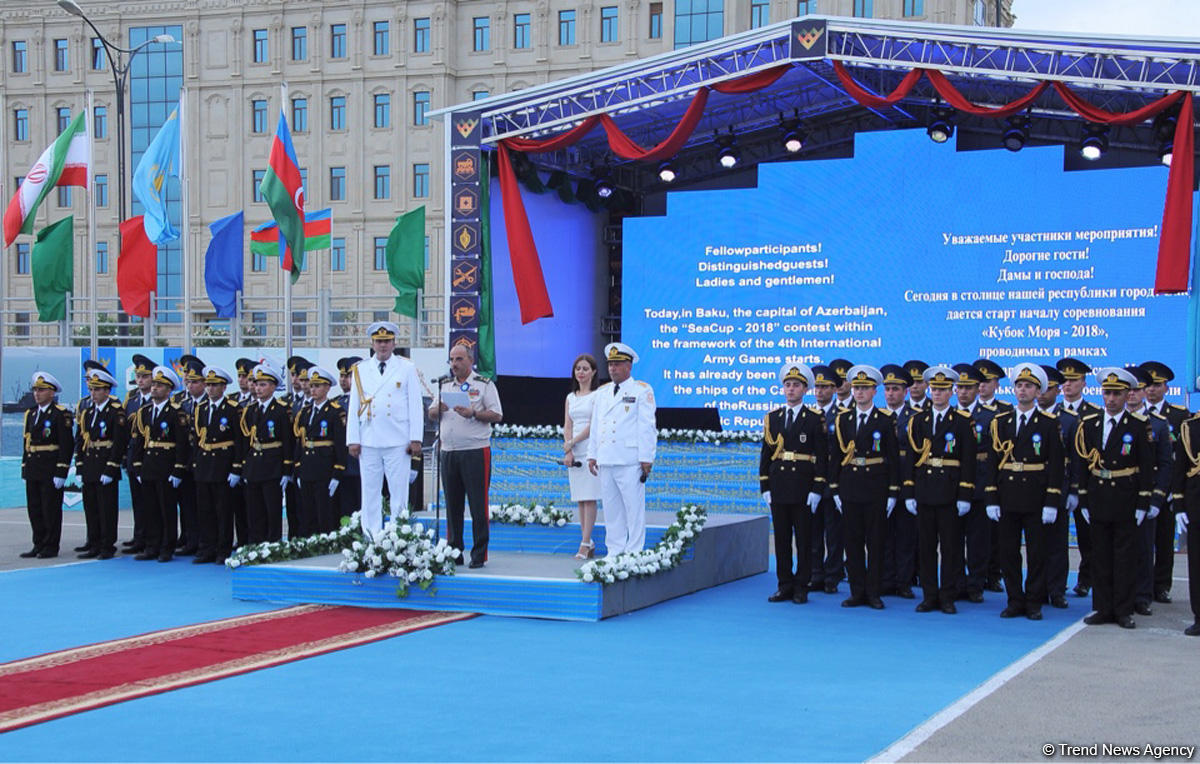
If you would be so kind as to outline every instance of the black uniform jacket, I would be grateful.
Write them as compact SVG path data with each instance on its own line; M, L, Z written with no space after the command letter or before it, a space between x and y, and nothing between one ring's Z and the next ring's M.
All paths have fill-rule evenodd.
M144 481L162 481L172 477L183 479L188 472L190 427L189 417L177 404L167 401L156 415L154 403L141 407L134 418L132 429L133 448L132 455L135 473Z
M194 479L203 482L225 482L229 475L241 473L243 453L245 446L241 430L241 407L238 402L238 395L227 395L214 406L207 396L195 409L192 420L193 453L192 466Z
M992 460L995 466L987 492L987 503L1000 506L1005 513L1040 513L1045 506L1061 510L1064 504L1063 485L1065 470L1065 453L1057 417L1034 407L1026 424L1019 436L1015 433L1021 413L1015 409L997 411L990 426Z
M129 436L129 426L122 401L111 394L102 411L96 414L94 404L79 409L75 442L76 472L85 483L98 482L104 474L119 481L121 473L121 463L126 453Z
M273 397L265 411L258 401L242 407L240 429L246 443L245 457L242 469L242 477L248 482L255 482L272 480L278 482L281 477L293 475L294 440L290 410L287 404Z
M49 480L55 477L66 478L68 473L74 447L71 414L67 407L52 402L42 414L36 406L26 411L24 421L24 444L22 462L22 478L26 480Z
M1154 485L1156 455L1145 416L1124 411L1105 444L1103 440L1104 422L1110 416L1105 413L1084 415L1076 432L1074 448L1079 464L1080 481L1079 507L1088 510L1093 521L1112 522L1132 518L1135 509L1148 509Z
M907 443L903 465L904 480L902 494L905 499L914 498L921 504L946 505L961 501L971 501L974 495L977 466L976 454L977 450L973 421L969 414L950 406L943 415L935 431L933 424L934 409L923 410L909 419L905 436Z
M820 411L802 405L790 428L786 427L787 406L768 412L764 419L764 432L759 469L760 491L771 491L773 502L783 504L806 504L810 492L823 493L826 483L829 455L824 421Z
M860 502L883 501L886 497L898 498L900 487L900 466L894 416L885 409L872 408L863 428L857 426L859 410L855 407L840 412L835 423L834 434L837 451L831 465L831 489L845 501Z
M325 483L334 478L340 478L345 468L347 457L347 449L345 441L346 411L338 400L327 399L314 415L314 404L311 400L305 403L296 418L293 430L295 438L295 477L305 482Z

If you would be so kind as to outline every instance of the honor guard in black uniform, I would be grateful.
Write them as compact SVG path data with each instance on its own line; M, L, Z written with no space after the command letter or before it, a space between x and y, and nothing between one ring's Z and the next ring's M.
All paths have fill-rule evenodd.
M151 404L151 381L155 362L145 355L135 354L132 358L134 368L135 388L127 394L124 403L126 420L131 430L126 440L128 444L123 464L127 472L133 518L133 533L131 539L122 543L123 553L136 554L145 550L145 531L147 527L147 506L142 486L137 477L133 462L132 450L133 446L132 429L137 411L143 406Z
M1184 633L1189 636L1200 636L1200 524L1200 476L1200 416L1191 416L1178 427L1175 443L1175 468L1173 472L1172 500L1175 506L1176 533L1186 534L1190 604L1193 615L1193 624L1186 628Z
M238 389L236 395L239 405L245 405L255 399L252 381L250 377L254 368L258 362L248 358L242 357L235 360L235 369L237 377Z
M930 408L908 419L905 436L904 479L902 493L908 513L916 510L919 529L920 578L924 597L916 608L917 612L929 612L940 608L944 613L954 614L962 566L963 538L960 519L968 513L975 486L976 445L971 417L950 404L951 390L958 376L949 366L932 366L923 375L932 403ZM940 578L938 561L939 547L941 555Z
M107 372L107 367L101 362L96 360L88 359L83 362L84 387L86 388L88 377L88 373L93 370L98 370ZM75 406L75 414L77 418L82 409L92 406L92 397L89 392L82 397ZM75 551L84 551L82 548Z
M293 423L299 415L301 410L308 401L308 373L313 364L308 359L294 354L287 362L291 385L290 392L281 397L288 406ZM304 505L299 486L293 479L284 490L285 507L288 524L288 538L308 536L305 531L307 524L302 516ZM294 455L289 452L289 457Z
M982 378L975 366L967 363L960 363L951 367L956 374L956 392L959 410L970 417L976 454L975 487L971 499L971 507L962 524L965 550L963 573L959 576L958 595L973 603L982 603L984 589L1004 591L997 578L989 588L989 570L992 564L992 538L994 533L993 522L986 516L987 488L992 482L995 465L992 459L990 427L996 412L994 407L986 406L978 401L978 387Z
M829 481L833 457L841 458L840 452L834 452L836 445L835 429L837 415L844 409L836 401L836 389L842 385L843 380L829 366L817 365L812 367L816 403L814 408L821 414L830 451L827 455L826 482L817 511L813 513L811 529L811 557L812 571L809 590L835 594L838 590L838 583L845 577L844 544L842 534L842 516L835 505Z
M930 366L925 362L920 360L909 360L902 365L911 382L909 389L909 406L914 409L921 410L928 409L932 404L926 393L927 387L923 377L924 373Z
M1101 408L1083 399L1082 394L1086 375L1092 372L1091 366L1077 359L1068 357L1059 360L1055 366L1065 379L1061 384L1062 398L1058 408L1059 413L1067 412L1075 417L1074 427L1086 415L1100 412ZM1074 523L1080 560L1076 585L1073 590L1077 597L1087 597L1091 589L1091 538L1089 525L1084 520L1079 508L1079 496L1073 493L1068 495L1066 509L1073 514ZM1075 474L1075 485L1084 485L1086 476ZM1067 443L1070 458L1073 462L1073 431L1072 440ZM1078 468L1078 463L1072 469Z
M1033 363L1021 363L1014 368L1014 387L1019 406L1010 410L998 411L991 424L991 446L997 466L988 490L987 515L998 524L999 550L1008 602L1001 614L1002 619L1025 615L1032 620L1042 620L1042 606L1046 598L1046 527L1053 525L1063 504L1064 451L1056 416L1038 410L1035 399L1048 384L1044 371ZM1024 534L1027 556L1027 573L1022 580L1021 538Z
M136 412L132 427L133 455L135 473L141 482L147 506L146 511L147 528L144 550L135 559L165 562L172 560L177 541L178 492L186 474L189 461L190 418L178 405L170 400L171 393L182 384L173 369L160 365L153 369L151 392L153 401Z
M805 363L785 364L780 373L785 405L768 413L764 419L764 431L759 470L760 489L772 515L778 588L767 600L771 602L791 600L799 605L807 602L809 579L812 571L810 534L812 513L818 508L826 482L828 451L825 426L821 414L802 403L814 373ZM795 541L796 561L793 569L793 537Z
M348 518L361 507L361 482L358 459L347 452L345 465L335 497L337 507L340 517ZM338 359L339 384L342 391L343 406L349 395L353 378L353 366L362 359L356 355Z
M1093 614L1083 620L1090 625L1116 622L1124 628L1135 628L1133 617L1136 585L1137 529L1148 513L1153 489L1155 458L1145 417L1126 411L1128 392L1137 381L1126 369L1115 367L1095 371L1105 399L1102 413L1085 415L1077 428L1074 449L1080 464L1080 506L1085 522L1089 523L1092 535Z
M1188 409L1165 400L1169 382L1174 379L1173 371L1162 362L1148 361L1140 366L1151 377L1145 388L1146 413L1162 415L1166 420L1169 426L1172 443L1177 439L1177 434L1183 422L1192 416ZM1173 566L1175 554L1175 526L1173 501L1163 508L1164 517L1157 524L1155 540L1154 581L1154 600L1161 603L1171 603L1170 592L1173 576Z
M63 388L56 378L47 372L37 371L32 375L31 381L35 407L26 411L24 421L24 442L21 473L26 485L27 510L31 528L33 545L31 550L20 555L25 558L57 558L61 538L63 493L74 445L71 413L65 406L55 403L55 397Z
M196 488L199 541L194 564L215 562L221 565L232 552L234 531L232 491L241 481L243 447L240 423L242 411L236 394L225 395L225 391L232 378L228 372L218 367L206 366L203 370L206 396L196 407L192 419L193 447L192 472Z
M1064 511L1057 512L1055 522L1046 529L1046 563L1047 595L1049 604L1056 608L1065 609L1068 605L1065 595L1069 571L1069 530L1070 518L1064 502ZM1064 377L1054 366L1040 365L1047 377L1047 386L1038 399L1038 406L1043 412L1055 415L1064 444L1064 474L1062 488L1063 496L1070 498L1076 489L1078 479L1075 473L1076 460L1071 457L1074 432L1079 419L1068 411L1061 411L1057 400Z
M1137 527L1137 568L1134 599L1134 613L1145 616L1153 615L1150 604L1153 600L1155 590L1156 546L1157 527L1169 523L1172 542L1174 535L1174 522L1169 513L1163 511L1168 505L1171 490L1174 453L1170 424L1160 413L1146 413L1144 402L1144 390L1151 381L1151 375L1139 366L1130 366L1125 368L1134 377L1135 383L1130 390L1126 405L1126 412L1143 416L1146 420L1150 444L1155 456L1154 478L1148 513Z
M894 421L889 412L872 406L875 393L883 378L879 370L867 365L856 365L848 371L855 407L838 414L835 431L838 451L831 472L835 504L844 517L846 560L851 596L842 603L843 608L867 605L874 609L882 609L882 556L887 517L894 511L900 488L900 467Z
M178 496L181 532L177 545L177 554L188 556L196 554L199 545L200 535L197 504L196 486L189 462L181 485L178 490ZM184 389L178 392L172 399L188 417L190 432L195 410L205 398L204 361L193 355L185 354L180 357L179 362Z
M346 412L340 402L327 396L334 382L333 374L322 367L313 366L308 369L309 398L294 421L293 432L295 439L295 475L303 501L301 516L303 524L296 535L302 537L335 530L339 526L340 514L335 503L335 498L345 466L347 451L345 434Z
M239 482L231 488L231 502L233 509L234 526L235 534L234 548L241 546L248 543L248 534L246 508L244 496L244 484ZM254 401L255 397L250 376L257 362L245 357L236 359L235 364L239 389L236 395L239 406L243 407Z
M83 503L88 532L88 547L78 556L83 559L95 558L110 559L115 555L118 517L118 489L121 472L121 462L127 450L129 427L121 401L111 394L117 380L102 369L93 369L87 372L87 384L90 391L89 405L79 411L75 445L76 474L81 478Z
M83 545L75 547L74 551L78 553L86 553L98 546L97 535L99 528L95 523L88 522L86 539ZM75 407L75 424L76 438L78 438L79 427L85 411L90 409L93 403L90 389L78 402ZM83 362L83 388L88 391L88 374L95 369L107 373L107 369L102 362L90 359ZM87 513L85 508L85 522L87 519ZM92 554L87 559L97 556Z
M282 509L283 491L291 481L294 448L291 417L287 404L273 395L281 379L280 373L265 364L258 364L253 371L257 400L241 409L240 430L247 443L242 472L247 507L249 544L265 541L280 541L282 537Z
M851 386L847 375L849 370L853 365L851 361L844 359L835 359L829 362L828 366L837 376L840 381L839 385L836 391L836 399L838 404L843 407L849 408L854 405L851 396Z
M882 591L883 595L894 595L907 599L913 599L912 585L917 572L917 548L918 536L916 512L915 506L911 511L894 511L889 518L884 549ZM911 417L924 409L913 406L905 399L914 382L907 370L899 365L889 364L879 367L883 378L885 406L893 416L896 427L899 457L903 466L907 453L906 428Z
M1013 404L996 398L999 381L1006 377L1004 369L996 363L988 359L978 359L973 364L979 372L981 379L979 387L979 401L985 405L992 406L999 412L1013 410Z

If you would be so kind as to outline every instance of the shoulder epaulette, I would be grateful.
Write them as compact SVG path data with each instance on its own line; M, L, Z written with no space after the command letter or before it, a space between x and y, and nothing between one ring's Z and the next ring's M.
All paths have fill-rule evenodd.
M335 400L328 400L327 405L332 409L341 409L342 407L338 400L334 399Z
M109 399L109 401L120 403L120 399L117 396L110 394Z
M971 412L964 410L960 408L956 408L955 411L962 416L967 419L973 418Z
M1136 412L1128 412L1132 417L1139 421L1145 422L1148 421L1146 416L1144 414L1140 414Z
M640 380L635 381L640 385L644 387L649 387L648 383Z
M885 407L876 407L876 410L881 413L888 416L894 417L895 415L891 410Z
M597 390L598 391L612 385L612 381L609 381L600 386Z
M811 404L806 407L814 413L818 414L822 414L824 410L815 404Z
M182 410L181 406L179 402L175 400L171 400L170 403L171 408L178 410Z
M55 405L58 410L64 412L68 411L67 407L61 404L55 404Z
M225 400L233 406L236 407L240 405L239 398L237 394L231 394L226 396Z
M490 382L491 380L490 378L479 373L474 373L471 378L476 381L486 382Z
M988 411L992 411L1003 410L998 408L998 407L992 404L986 404L981 402L977 405L982 408Z
M1100 416L1099 411L1094 413L1086 414L1082 416L1081 421L1085 421L1089 420L1094 419Z
M1186 407L1171 403L1168 403L1167 406L1171 409L1177 409L1186 413L1190 414L1191 412Z
M1057 419L1057 414L1053 412L1041 411L1040 413L1048 418L1053 419Z
M1155 411L1151 415L1151 416L1165 421L1168 419L1160 412Z
M988 406L985 404L979 404L984 408L990 411L997 411L995 418L998 419L1004 416L1011 415L1014 411L1009 409L999 410L994 407Z

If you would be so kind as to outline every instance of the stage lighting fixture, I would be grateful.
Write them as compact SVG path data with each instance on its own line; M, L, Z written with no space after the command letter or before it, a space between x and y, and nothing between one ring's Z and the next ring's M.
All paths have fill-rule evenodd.
M614 192L614 188L606 178L597 178L595 185L595 191L598 197L602 199L607 199L612 196Z
M800 128L798 120L781 120L781 129L783 132L782 144L784 149L789 153L797 153L804 149L807 141L807 135L805 131Z
M1178 117L1172 114L1161 114L1154 119L1153 128L1159 145L1158 152L1162 165L1170 167L1172 158L1174 135Z
M1023 148L1029 137L1031 125L1031 120L1027 115L1009 117L1008 126L1003 133L1002 144L1007 150L1015 152Z
M734 138L731 134L730 136L718 139L719 150L717 155L718 161L723 168L730 169L736 166L740 160L740 153L736 147Z
M954 136L953 110L942 108L935 108L932 114L932 118L927 129L927 133L932 140L937 143L944 143Z
M1080 154L1083 158L1092 161L1097 160L1105 154L1109 147L1108 128L1104 126L1089 125L1087 132L1081 143Z
M675 181L677 177L677 173L671 161L667 160L660 164L658 170L658 174L661 181L665 183L671 183Z

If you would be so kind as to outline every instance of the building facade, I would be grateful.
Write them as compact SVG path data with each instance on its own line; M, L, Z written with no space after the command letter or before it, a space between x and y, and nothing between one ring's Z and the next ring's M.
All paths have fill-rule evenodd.
M393 297L384 258L386 239L396 217L423 204L426 209L426 319L417 343L440 345L445 250L443 128L427 115L434 109L528 87L806 14L871 17L955 24L1012 25L1011 0L421 0L387 0L78 0L83 11L107 39L127 49L165 33L178 43L150 43L131 60L127 108L128 176L157 130L184 92L187 195L186 220L178 181L170 181L166 193L184 237L159 250L158 307L149 325L119 317L116 283L118 232L117 109L112 71L92 28L47 0L0 8L0 165L0 195L9 200L21 176L94 93L95 251L86 237L87 196L79 188L52 192L38 212L35 230L74 213L76 238L74 310L67 326L38 323L31 277L32 236L20 236L4 261L0 341L39 344L69 335L79 342L99 322L102 335L127 334L143 342L181 344L184 281L197 342L279 342L284 333L283 276L275 259L251 256L248 230L271 219L258 191L281 107L287 111L297 155L305 176L306 210L332 209L332 248L308 254L305 272L294 287L292 324L296 345L360 344L363 324L388 316ZM203 258L212 221L239 210L245 211L247 252L240 321L218 320L204 290ZM88 286L96 274L95 321ZM129 192L128 215L141 213Z

